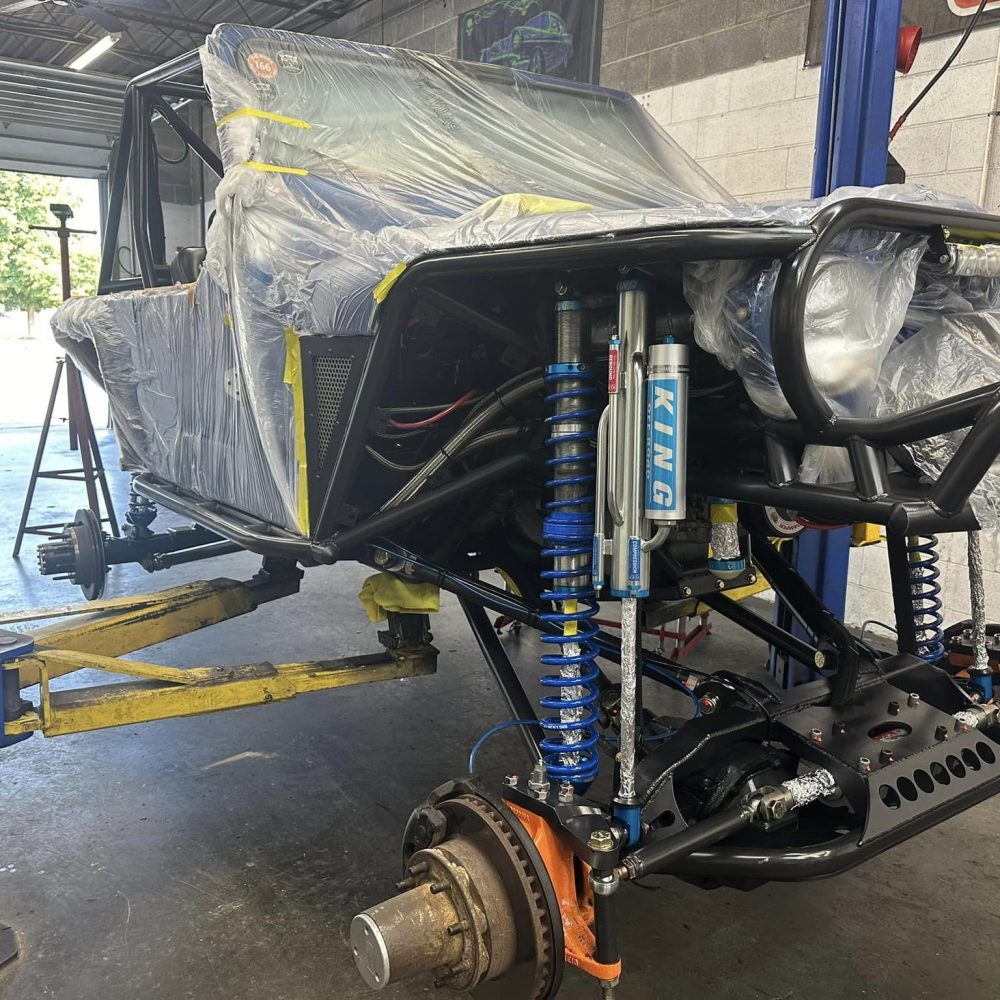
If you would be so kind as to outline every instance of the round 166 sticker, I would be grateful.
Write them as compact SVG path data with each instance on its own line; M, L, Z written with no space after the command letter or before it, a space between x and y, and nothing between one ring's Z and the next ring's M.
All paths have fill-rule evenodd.
M278 66L274 59L265 54L255 52L247 56L247 63L251 71L258 77L264 79L270 79L276 76L278 72Z

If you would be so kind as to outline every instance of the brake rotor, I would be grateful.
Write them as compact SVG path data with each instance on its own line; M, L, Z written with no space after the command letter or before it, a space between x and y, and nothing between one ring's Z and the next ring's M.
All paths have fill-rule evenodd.
M44 575L67 574L70 580L79 586L87 600L96 600L103 595L108 569L105 547L105 538L98 516L87 507L76 511L73 522L66 525L58 539L39 545L37 555L39 570Z
M67 527L67 533L74 547L76 559L73 574L73 582L79 586L87 600L96 600L102 596L108 572L104 543L104 535L98 518L88 507L77 511L73 524Z
M499 802L486 795L478 783L466 778L438 787L411 816L404 833L402 894L362 913L352 923L351 936L356 962L367 982L377 988L422 971L434 971L435 986L469 992L479 1000L547 1000L557 992L562 979L564 947L561 920L556 896L539 854L519 821Z

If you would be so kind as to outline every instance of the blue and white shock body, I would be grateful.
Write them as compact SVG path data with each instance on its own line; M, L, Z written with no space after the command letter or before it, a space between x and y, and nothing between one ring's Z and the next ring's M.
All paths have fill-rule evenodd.
M600 422L598 483L601 503L593 543L596 585L604 585L604 504L611 520L611 541L608 561L611 593L621 600L621 674L619 778L614 807L615 814L627 831L629 845L640 839L640 803L636 794L635 776L639 681L642 660L640 601L649 595L649 553L666 539L670 524L684 518L684 453L687 364L686 348L675 344L655 345L649 351L649 384L647 397L647 335L649 324L648 289L641 277L618 282L619 310L617 329L609 344L609 404Z
M647 419L645 517L657 526L683 520L686 515L686 423L689 363L687 346L671 341L650 346L647 379Z
M595 389L589 358L589 331L581 301L569 298L556 304L556 362L546 368L545 378L550 390L545 398L555 411L547 419L551 432L546 442L554 454L546 461L551 473L546 484L553 497L546 504L543 556L553 559L553 566L541 574L547 585L541 596L554 607L540 617L561 626L561 634L543 634L541 641L558 649L541 657L541 663L558 671L541 677L542 686L554 691L540 702L551 713L541 723L546 735L541 744L548 779L584 788L596 777L600 766L597 751L597 667L596 624L591 620L598 612L591 577L591 558L594 527L594 448L596 408L591 405Z

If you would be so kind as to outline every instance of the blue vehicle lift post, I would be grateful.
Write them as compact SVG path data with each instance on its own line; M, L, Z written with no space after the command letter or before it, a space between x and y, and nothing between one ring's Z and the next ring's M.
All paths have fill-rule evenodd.
M825 39L818 106L812 189L812 196L819 197L848 185L874 186L886 182L888 145L901 16L901 0L827 0ZM830 531L805 530L793 543L792 563L834 614L843 619L845 611L851 527ZM814 678L804 668L772 654L772 672L788 687ZM804 637L804 632L789 610L779 602L776 612L776 622Z

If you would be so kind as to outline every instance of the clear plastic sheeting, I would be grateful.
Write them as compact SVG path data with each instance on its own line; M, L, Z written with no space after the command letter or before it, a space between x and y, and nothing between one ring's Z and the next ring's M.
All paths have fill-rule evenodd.
M730 204L732 199L651 120L630 95L412 52L237 26L221 26L209 37L202 52L205 81L211 95L226 175L216 191L220 224L210 232L209 268L236 299L244 337L253 338L257 316L278 314L297 331L335 335L367 333L376 303L372 290L402 262L449 247L482 247L622 228L620 215L631 215L633 229L646 224L637 209L685 211L699 217L710 203Z
M914 293L917 270L927 244L921 237L862 230L845 233L819 261L807 299L805 322L805 352L812 378L837 414L869 417L880 365L905 320L907 307ZM780 420L794 416L778 385L770 345L771 305L780 266L779 261L707 261L686 266L683 289L695 316L695 336L699 346L715 355L724 366L738 372L755 404L766 414ZM822 209L835 201L861 196L975 208L919 187L888 185L873 189L843 188L824 198L761 208L788 222L806 224ZM814 481L833 481L834 469L824 471L814 455L811 471Z
M217 217L209 232L206 265L193 289L118 295L66 305L53 320L57 335L74 352L90 340L114 402L124 464L302 534L308 534L307 470L302 459L297 337L368 334L376 308L409 261L430 253L702 221L767 220L753 210L740 207L627 94L399 50L226 24L209 36L201 54L226 172L216 191Z
M247 396L235 337L226 311L224 294L212 280L201 280L196 285L69 300L55 312L52 322L57 342L89 368L87 346L93 345L109 401L123 468L151 473L201 497L224 501L274 524L288 523L286 511L295 498L281 491L293 482L293 458L272 439L270 456L266 455L255 412ZM274 476L274 461L285 461L283 475Z
M946 396L1000 382L1000 311L983 311L939 316L890 351L883 366L878 386L877 415L892 415L934 402ZM918 467L934 480L938 478L968 431L964 429L907 445L906 449ZM972 494L971 504L983 529L996 529L1000 523L1000 464L999 460Z
M428 254L665 228L806 223L826 201L750 207L736 203L627 94L418 53L243 26L221 25L208 38L201 55L226 173L216 189L217 216L209 231L206 265L193 286L70 302L57 311L53 328L74 356L95 356L112 400L125 465L303 535L310 534L300 338L370 335L375 313L409 263ZM880 363L904 318L923 244L913 237L848 233L823 262L809 300L806 335L809 364L817 382L839 412L866 414ZM768 336L776 265L765 261L697 263L686 268L685 291L695 312L698 343L741 375L757 405L772 416L790 416L774 377ZM833 197L864 195L921 202L938 200L924 188L845 189Z

